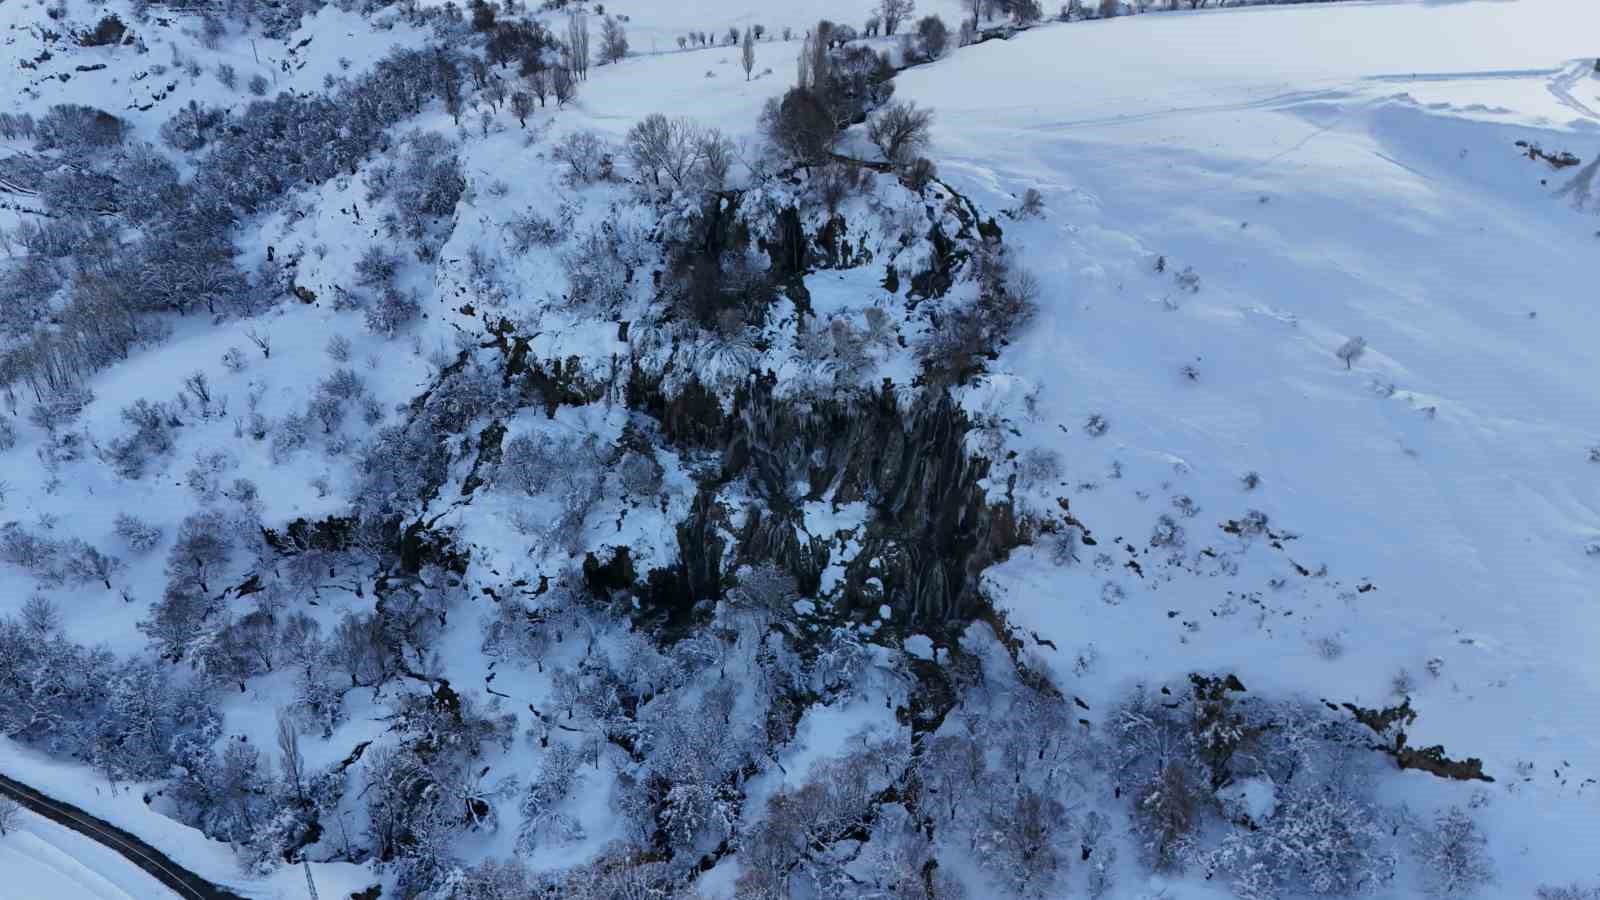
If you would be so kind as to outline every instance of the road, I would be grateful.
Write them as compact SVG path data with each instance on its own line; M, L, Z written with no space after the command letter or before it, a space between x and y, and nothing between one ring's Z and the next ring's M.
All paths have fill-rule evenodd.
M185 900L247 900L239 895L226 890L175 863L163 853L133 835L99 819L77 807L49 797L15 780L0 775L0 794L11 798L32 811L56 823L80 833L125 857Z

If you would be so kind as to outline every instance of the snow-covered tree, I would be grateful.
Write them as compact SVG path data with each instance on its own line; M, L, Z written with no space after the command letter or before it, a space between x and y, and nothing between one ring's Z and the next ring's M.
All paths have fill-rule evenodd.
M1487 841L1471 814L1458 806L1451 806L1438 812L1432 829L1422 836L1422 861L1425 886L1432 896L1442 898L1462 898L1474 895L1493 880L1494 871Z
M1235 893L1244 900L1271 900L1287 892L1301 892L1317 896L1347 896L1373 890L1390 881L1397 861L1390 842L1390 830L1378 809L1346 784L1308 781L1292 786L1279 797L1274 813L1255 830L1235 830L1208 857L1209 866L1232 875Z

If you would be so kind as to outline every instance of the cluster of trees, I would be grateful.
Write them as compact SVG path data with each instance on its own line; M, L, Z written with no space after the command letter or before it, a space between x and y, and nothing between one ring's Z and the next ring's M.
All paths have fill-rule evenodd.
M804 777L751 805L742 789L752 775L773 764L809 702L861 690L868 661L896 665L842 629L818 644L795 627L795 582L771 566L743 570L709 622L664 650L610 616L600 595L571 571L532 599L503 598L484 635L484 650L502 660L520 660L549 674L555 691L529 734L541 761L525 789L502 788L495 798L521 811L523 851L578 840L584 832L568 804L589 766L615 765L613 811L627 822L626 836L588 867L536 877L513 861L436 872L443 896L460 900L565 891L587 897L626 860L631 886L670 894L707 860L736 848L743 865L736 896L753 900L807 893L940 899L966 896L950 856L972 859L1011 897L1059 896L1081 884L1091 898L1114 896L1123 813L1143 865L1163 873L1194 871L1226 883L1243 900L1267 900L1295 893L1345 897L1390 883L1405 847L1412 846L1430 896L1468 896L1493 879L1485 838L1468 811L1450 807L1426 824L1379 801L1374 790L1375 758L1360 725L1320 705L1256 699L1229 677L1194 676L1187 690L1133 693L1111 711L1102 730L1085 728L1070 700L1028 667L988 666L965 656L946 665L956 693L937 731L852 738L844 755L816 763ZM1086 783L1095 772L1106 772L1123 810L1105 808Z
M239 217L260 212L299 185L320 182L350 169L384 141L387 128L417 113L430 98L459 94L461 58L448 50L397 50L335 96L285 94L253 102L237 115L193 104L178 111L162 130L166 140L179 151L200 153L194 178L181 181L173 164L152 146L125 144L126 124L109 113L82 106L58 105L32 127L36 148L57 163L40 171L35 183L55 219L24 227L15 235L29 255L0 282L0 306L11 309L55 308L51 323L37 326L38 315L11 321L17 340L0 358L0 381L9 393L26 384L40 403L78 387L88 376L162 334L145 316L161 312L187 313L200 307L215 315L253 311L281 296L282 281L268 270L253 276L238 269L231 231ZM428 167L426 183L411 196L420 202L400 205L398 228L417 233L426 216L437 216L454 185L444 165ZM123 225L136 226L138 236L130 241Z
M713 31L692 31L678 37L677 42L680 49L686 49L691 46L710 47L716 46L720 43L726 46L733 46L744 41L752 44L762 40L768 33L765 25L753 24L741 32L737 27L731 26L720 37ZM785 28L783 32L783 40L788 41L792 33L791 29Z
M84 760L114 781L164 777L179 759L186 745L215 736L219 721L204 691L183 684L158 663L135 659L120 661L103 648L87 648L70 640L61 629L60 614L50 601L36 596L25 603L17 615L0 618L0 733L57 755Z
M1113 713L1110 737L1119 792L1130 799L1135 832L1146 864L1159 871L1174 872L1199 867L1210 877L1223 876L1243 900L1268 900L1293 891L1321 896L1346 896L1379 888L1393 879L1403 843L1391 839L1403 831L1412 835L1428 889L1434 897L1468 896L1493 879L1485 841L1474 820L1461 809L1445 809L1431 826L1416 824L1404 809L1383 807L1374 791L1375 760L1362 725L1318 705L1269 702L1247 696L1237 680L1194 675L1189 690L1175 702L1167 697L1137 691ZM1217 845L1205 849L1200 838L1208 823L1221 820L1234 826Z
M893 93L893 69L886 54L877 54L861 45L848 45L836 52L831 49L837 27L824 19L806 38L797 59L797 83L780 98L769 100L763 112L762 125L771 143L794 161L809 166L826 161L844 128L864 120L868 113L887 102Z

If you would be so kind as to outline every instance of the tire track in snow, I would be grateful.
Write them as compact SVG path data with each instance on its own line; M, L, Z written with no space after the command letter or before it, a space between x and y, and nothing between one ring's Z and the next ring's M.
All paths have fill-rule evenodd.
M1293 106L1314 101L1343 99L1350 96L1347 91L1335 90L1287 92L1258 100L1171 108L1164 110L1039 124L1029 129L1048 132L1071 130L1078 128L1142 123L1183 116L1271 109Z
M1547 84L1547 88L1557 101L1591 120L1600 120L1600 114L1577 98L1571 91L1579 81L1583 80L1586 74L1592 71L1590 63L1578 62L1554 74Z

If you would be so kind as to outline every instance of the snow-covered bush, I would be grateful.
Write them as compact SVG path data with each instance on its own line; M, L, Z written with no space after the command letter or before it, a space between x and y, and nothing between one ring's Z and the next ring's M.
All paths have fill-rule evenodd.
M1153 528L1150 540L1150 547L1180 550L1186 545L1186 533L1184 528L1180 525L1169 515L1164 514L1159 516L1156 524Z
M114 521L114 530L132 553L139 555L149 552L160 542L163 533L159 527L146 522L129 513L118 513Z
M630 449L626 451L617 467L619 478L624 489L629 495L637 499L646 500L659 492L663 481L663 468L653 454Z
M392 286L381 291L376 301L367 307L365 314L366 326L375 333L391 338L399 331L419 316L421 307L414 293L402 291Z
M197 101L192 100L161 126L160 133L163 141L174 149L185 152L192 152L203 148L224 123L227 114L221 108L201 106Z
M392 287L401 261L397 255L377 245L372 245L362 252L355 265L358 284L381 291Z
M72 386L47 394L30 409L28 417L31 423L49 432L54 433L71 425L93 399L93 394L88 389Z
M352 344L349 338L341 334L335 334L329 340L325 348L327 355L336 362L344 363L350 360L352 349Z
M68 157L87 156L121 143L128 128L127 122L101 109L75 104L58 104L51 107L37 123L34 132L35 146L41 150L58 150Z
M1389 844L1390 827L1370 801L1347 785L1302 779L1278 798L1274 812L1254 830L1233 830L1207 858L1209 866L1232 876L1235 894L1244 900L1272 900L1287 891L1322 896L1350 896L1375 889L1391 880L1397 860Z
M1043 195L1035 188L1027 188L1024 192L1021 202L1016 214L1022 218L1039 218L1043 216L1045 207Z
M567 843L584 838L584 830L577 820L560 810L560 806L568 799L579 780L582 756L567 744L554 741L544 753L539 776L529 784L521 801L522 826L517 839L518 852L530 855L542 846Z
M270 457L275 464L284 462L297 450L305 446L312 431L311 419L305 415L290 413L283 417L271 431Z
M1493 880L1494 871L1489 853L1487 840L1470 814L1459 806L1451 806L1438 813L1432 829L1421 835L1421 855L1425 886L1431 895L1441 898L1462 898L1474 895Z
M564 239L571 222L569 217L564 226L542 215L534 209L530 209L510 219L507 228L511 237L511 245L514 251L520 255L528 253L535 247L546 247L555 245Z

